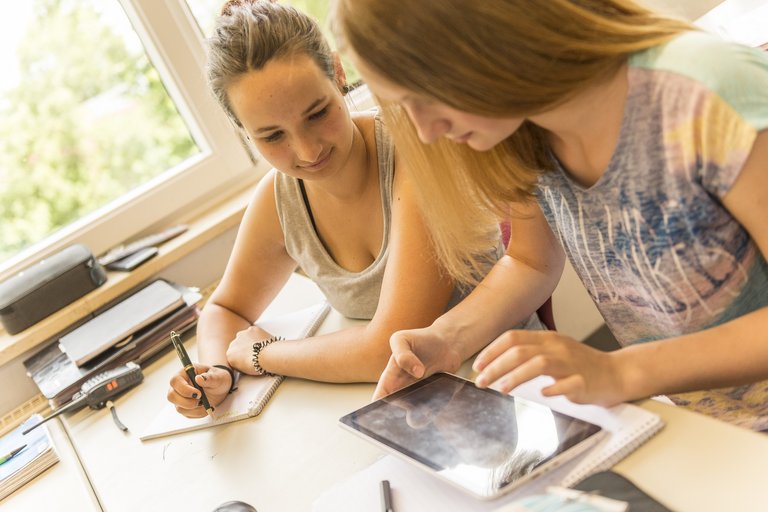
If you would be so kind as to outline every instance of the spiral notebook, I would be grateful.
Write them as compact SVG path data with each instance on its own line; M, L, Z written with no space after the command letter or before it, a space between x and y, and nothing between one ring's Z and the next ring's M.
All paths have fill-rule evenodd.
M183 417L169 402L139 437L142 441L174 434L207 428L256 416L261 412L283 380L284 376L259 376L241 375L235 391L223 402L216 407L212 417L194 419ZM301 339L313 335L330 311L330 305L326 302L297 311L256 323L270 334L281 336L286 339Z
M481 501L430 475L421 469L392 455L386 455L370 466L328 490L313 503L312 512L351 512L359 510L374 510L379 506L377 490L380 480L389 480L392 488L397 490L396 506L398 511L440 510L446 512L472 510L478 512L513 512L513 502L527 496L544 493L547 486L571 486L597 472L611 467L627 456L652 437L664 426L663 422L657 414L632 404L621 404L610 408L575 404L562 397L542 397L540 390L552 382L550 377L538 377L512 390L514 395L544 403L556 410L597 424L608 431L608 435L590 450L496 500L490 501Z

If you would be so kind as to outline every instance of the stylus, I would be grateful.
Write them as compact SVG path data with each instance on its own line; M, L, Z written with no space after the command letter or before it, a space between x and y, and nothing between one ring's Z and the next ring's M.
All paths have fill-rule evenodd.
M394 509L392 505L392 498L390 484L388 480L383 480L380 484L381 492L382 512L394 512Z

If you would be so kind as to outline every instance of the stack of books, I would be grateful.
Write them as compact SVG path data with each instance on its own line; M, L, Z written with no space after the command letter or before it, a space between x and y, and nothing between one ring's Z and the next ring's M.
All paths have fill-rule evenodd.
M36 413L14 430L0 438L0 461L6 460L0 464L0 501L56 463L59 459L46 425L41 425L23 436L22 432L38 423L44 419Z

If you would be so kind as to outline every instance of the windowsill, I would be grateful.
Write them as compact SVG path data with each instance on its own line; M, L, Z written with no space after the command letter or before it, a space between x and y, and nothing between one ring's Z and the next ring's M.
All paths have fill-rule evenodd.
M158 255L131 272L108 272L108 279L105 284L25 330L15 335L8 334L3 331L0 335L0 367L27 351L35 348L48 341L64 329L137 286L220 235L239 224L252 193L253 187L248 187L188 222L189 229L181 235L161 245Z

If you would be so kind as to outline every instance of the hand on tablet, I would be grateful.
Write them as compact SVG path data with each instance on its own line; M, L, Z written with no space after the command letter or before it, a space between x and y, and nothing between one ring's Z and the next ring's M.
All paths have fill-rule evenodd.
M406 386L422 378L438 372L456 373L462 362L460 354L450 342L438 336L433 327L395 332L390 339L392 354L385 369L379 379L373 398L378 399Z
M634 398L626 396L623 377L627 374L620 370L616 352L603 352L553 331L538 331L510 330L500 336L479 353L472 367L479 373L476 381L477 387L487 387L494 383L496 389L505 394L520 384L540 375L549 375L555 379L555 383L541 390L545 396L564 395L574 403L591 403L608 406Z

